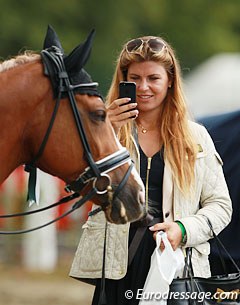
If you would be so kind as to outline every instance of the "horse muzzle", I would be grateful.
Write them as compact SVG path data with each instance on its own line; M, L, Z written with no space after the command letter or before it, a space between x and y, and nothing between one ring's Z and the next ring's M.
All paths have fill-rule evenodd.
M107 197L105 203L102 207L106 217L107 221L117 224L124 224L128 222L132 222L137 220L143 217L145 213L144 198L144 191L140 190L136 191L135 189L134 196L132 192L126 192L124 196L122 194L115 197L113 201L109 200L109 193L108 196L108 200Z

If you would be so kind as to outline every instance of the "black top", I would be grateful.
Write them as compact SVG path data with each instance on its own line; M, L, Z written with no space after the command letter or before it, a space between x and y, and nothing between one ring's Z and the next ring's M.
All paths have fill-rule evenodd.
M107 302L106 305L138 305L140 300L136 298L138 289L143 289L144 285L150 266L152 254L156 246L156 243L153 237L153 232L146 226L145 231L134 257L128 268L127 274L121 280L116 280L106 279L105 284L105 289ZM156 219L162 219L162 189L164 165L162 150L155 154L151 159L151 166L149 171L148 192L148 197L149 213ZM141 164L140 169L140 175L145 185L146 185L148 158L139 146ZM101 290L101 281L100 278L97 282L92 305L99 305L99 298ZM141 220L137 227L135 222L132 222L130 227L129 234L129 243L130 245L137 231ZM130 289L133 293L133 297L129 299L126 296L126 291ZM161 223L161 220L157 221Z
M164 168L163 154L163 150L156 153L150 158L147 157L139 145L140 159L140 175L143 182L146 188L146 186L148 159L150 162L149 177L148 186L148 190L146 189L146 193L148 191L148 201L149 213L155 217L158 217L162 212L162 188Z

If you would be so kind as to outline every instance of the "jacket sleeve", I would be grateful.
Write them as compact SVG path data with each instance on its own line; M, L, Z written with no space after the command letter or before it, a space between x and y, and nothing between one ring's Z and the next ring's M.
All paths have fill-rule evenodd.
M213 237L206 218L208 218L212 225L215 233L218 234L227 226L231 219L232 211L232 204L223 172L222 165L223 164L221 159L215 148L214 144L207 130L203 126L199 126L199 130L201 135L201 142L203 146L203 149L206 153L204 158L202 158L200 167L203 176L201 178L202 183L201 187L199 205L199 210L193 215L182 218L181 221L185 226L187 234L187 240L186 247L198 245L205 242ZM199 179L197 175L195 179Z

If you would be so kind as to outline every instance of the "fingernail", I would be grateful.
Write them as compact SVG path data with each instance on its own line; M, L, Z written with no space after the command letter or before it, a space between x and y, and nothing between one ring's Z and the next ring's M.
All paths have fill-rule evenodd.
M148 228L150 229L148 230L152 230L150 231L154 230L154 226L152 226Z

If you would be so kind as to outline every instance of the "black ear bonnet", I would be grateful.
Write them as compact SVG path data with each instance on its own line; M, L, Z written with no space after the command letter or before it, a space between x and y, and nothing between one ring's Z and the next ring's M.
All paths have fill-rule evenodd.
M81 84L87 84L84 86L74 88L74 93L87 94L91 96L98 96L102 98L102 96L97 89L97 83L93 83L91 77L83 68L87 61L89 57L91 52L93 39L95 32L93 29L86 39L86 41L77 46L69 55L65 55L62 46L56 33L52 27L48 26L47 33L44 42L43 50L41 53L41 55L44 67L44 71L45 75L49 76L53 87L54 95L56 97L58 90L59 82L58 67L58 63L53 64L52 60L49 60L48 52L44 51L54 52L60 56L63 64L68 75L71 85L75 86Z

